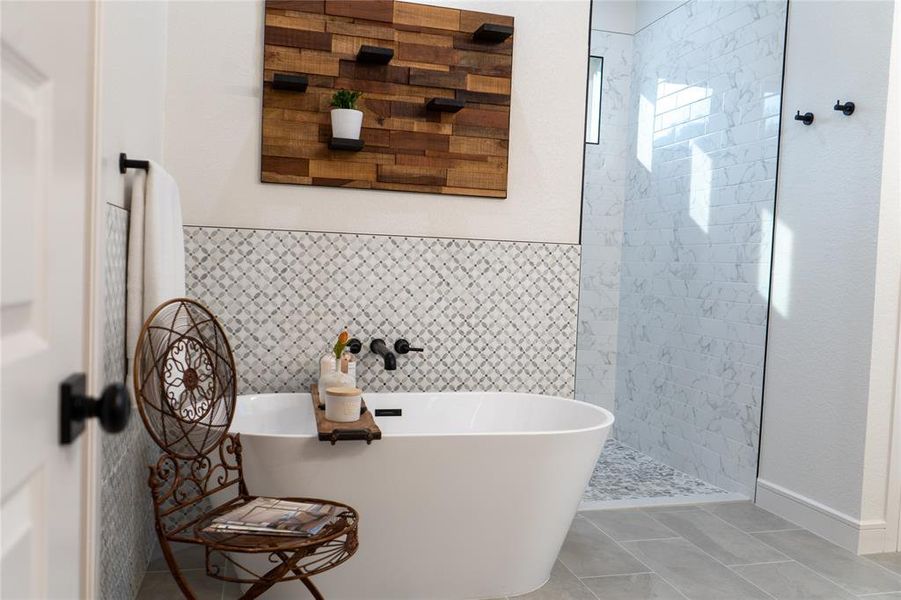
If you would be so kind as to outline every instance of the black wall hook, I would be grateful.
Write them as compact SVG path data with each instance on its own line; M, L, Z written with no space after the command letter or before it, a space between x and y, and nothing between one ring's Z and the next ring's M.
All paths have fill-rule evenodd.
M850 101L845 103L841 103L841 101L837 100L833 108L837 111L841 111L844 115L849 116L853 114L855 110L855 103Z
M808 125L808 126L812 124L814 120L814 114L810 112L806 112L803 116L798 110L797 113L793 118L798 121L803 121L804 125Z

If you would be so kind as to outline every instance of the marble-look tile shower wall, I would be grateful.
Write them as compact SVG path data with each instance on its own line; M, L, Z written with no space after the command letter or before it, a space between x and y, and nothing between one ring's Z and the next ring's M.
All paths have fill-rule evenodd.
M582 225L582 251L577 350L576 385L576 398L614 411L617 332L623 216L629 144L629 110L632 52L632 35L591 30L591 56L603 58L600 133L598 144L585 144Z
M631 84L631 138L624 210L616 385L616 436L623 442L684 471L729 490L751 495L756 477L773 214L786 7L785 0L729 2L692 0L635 34Z

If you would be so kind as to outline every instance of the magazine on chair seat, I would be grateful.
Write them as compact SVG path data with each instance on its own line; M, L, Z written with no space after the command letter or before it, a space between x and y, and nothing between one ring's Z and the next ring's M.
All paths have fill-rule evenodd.
M233 509L215 518L204 530L210 532L223 532L308 537L315 536L324 528L337 520L341 507L328 504L307 503L272 498L260 497Z

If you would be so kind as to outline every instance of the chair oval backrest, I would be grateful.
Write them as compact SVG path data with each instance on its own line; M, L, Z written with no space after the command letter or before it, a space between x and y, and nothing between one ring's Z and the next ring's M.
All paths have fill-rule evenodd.
M227 433L235 410L236 392L234 359L224 331L212 313L197 301L177 297L158 306L144 323L138 341L133 365L134 388L139 411L149 433L162 450L180 458L190 459L205 455L215 448Z

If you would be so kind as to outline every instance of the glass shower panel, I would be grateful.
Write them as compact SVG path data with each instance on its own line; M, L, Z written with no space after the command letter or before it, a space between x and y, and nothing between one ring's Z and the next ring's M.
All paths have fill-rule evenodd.
M722 1L691 0L631 34L592 30L592 55L605 56L600 117L604 156L587 144L583 198L583 255L576 397L611 407L617 418L614 435L617 442L720 489L752 497L756 479L774 206L786 8L785 0Z

